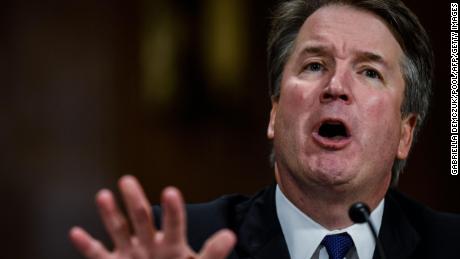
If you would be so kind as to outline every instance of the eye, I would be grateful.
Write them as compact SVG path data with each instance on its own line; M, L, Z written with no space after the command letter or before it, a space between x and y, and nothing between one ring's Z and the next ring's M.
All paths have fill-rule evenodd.
M365 76L373 79L382 79L382 77L379 72L373 69L365 69L363 72Z
M311 63L306 66L305 69L306 70L313 72L318 72L324 70L324 66L321 64L317 62L313 62L315 63Z

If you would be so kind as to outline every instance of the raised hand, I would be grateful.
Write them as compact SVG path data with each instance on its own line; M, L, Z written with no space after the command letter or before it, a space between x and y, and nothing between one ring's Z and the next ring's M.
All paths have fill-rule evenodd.
M133 176L124 176L119 180L119 185L132 227L131 231L126 217L122 214L115 201L112 193L108 190L100 190L96 196L96 202L105 227L113 242L115 247L113 251L109 251L99 240L95 239L80 227L73 227L69 234L71 241L84 257L91 259L190 259L216 259L225 258L233 247L236 241L235 235L229 230L223 230L219 231L209 238L199 253L194 252L188 245L186 235L186 218L183 199L180 192L176 188L170 187L164 189L162 195L163 223L161 232L154 227L152 209L138 181Z

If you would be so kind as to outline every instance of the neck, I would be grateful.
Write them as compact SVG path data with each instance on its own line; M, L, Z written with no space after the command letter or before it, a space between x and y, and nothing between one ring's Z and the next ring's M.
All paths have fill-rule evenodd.
M378 188L354 188L350 186L328 186L302 185L297 181L288 173L280 173L275 165L275 171L277 182L281 190L288 199L300 210L322 226L330 230L338 229L342 229L352 225L353 223L348 215L348 211L351 205L356 202L364 202L370 207L371 211L375 209L384 197L389 185L389 178L386 185L382 185Z

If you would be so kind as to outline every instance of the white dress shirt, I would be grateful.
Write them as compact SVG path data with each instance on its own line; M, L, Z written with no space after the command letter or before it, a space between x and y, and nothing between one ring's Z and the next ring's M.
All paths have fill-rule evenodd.
M371 259L373 255L375 247L375 242L371 232L367 224L355 224L343 229L329 230L320 225L298 209L294 204L292 204L277 186L276 189L276 209L278 218L287 244L291 259L327 259L329 258L325 247L321 245L321 242L326 235L347 232L351 237L354 243L354 247L347 253L346 259ZM382 220L384 204L383 198L376 209L372 211L370 218L376 229L377 233L379 232Z

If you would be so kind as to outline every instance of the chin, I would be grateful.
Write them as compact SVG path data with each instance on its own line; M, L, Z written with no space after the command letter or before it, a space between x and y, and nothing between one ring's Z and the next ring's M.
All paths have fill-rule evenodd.
M327 186L341 186L350 184L354 178L354 175L351 174L346 172L340 171L330 170L326 170L328 171L323 171L315 172L316 177L319 184Z
M356 170L352 170L348 167L346 162L337 163L337 161L330 161L327 163L321 163L315 166L310 167L312 170L306 170L310 172L310 177L312 177L314 182L320 185L329 186L341 186L350 184L357 176Z
M290 175L297 181L306 187L321 186L347 186L358 178L357 164L355 159L350 159L347 157L339 156L336 154L326 154L305 155L292 159L282 159L278 160L278 165L282 172L286 173L286 176ZM278 158L285 157L280 155Z

